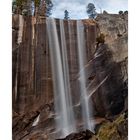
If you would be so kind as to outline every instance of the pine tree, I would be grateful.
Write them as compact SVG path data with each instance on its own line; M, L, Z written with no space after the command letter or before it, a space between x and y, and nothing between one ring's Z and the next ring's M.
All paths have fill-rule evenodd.
M12 1L12 13L15 14L16 14L17 6L16 1L14 1L16 0Z
M119 14L122 15L123 15L123 11L119 11Z
M35 12L36 14L35 15L47 16L48 17L52 14L51 11L53 7L53 4L51 0L34 0L36 1L35 4L36 2L35 8L36 6L35 10L36 8Z
M26 7L25 7L27 11L27 15L32 15L33 6L32 5L32 0L27 0L26 5Z
M46 0L42 0L40 1L39 10L39 15L44 16L46 15L46 10L47 9L46 5L47 7Z
M53 6L53 4L51 0L47 0L47 7L46 16L48 17L53 13L51 13Z
M129 11L124 11L124 15L125 13L127 16L128 12Z
M35 16L39 14L39 12L40 0L33 0L34 2L34 12Z
M68 20L70 17L69 18L69 13L66 9L64 12L64 19Z
M33 11L34 11L34 15L38 15L50 17L49 16L52 14L51 11L53 7L53 4L51 0L13 0L12 5L12 13L15 14L29 15L33 15Z
M89 3L87 6L87 13L89 17L90 18L95 19L97 15L96 9L93 3Z
M32 15L32 0L13 0L12 5L12 13L15 14L31 15Z
M12 12L15 14L22 14L23 7L24 3L25 0L13 0L12 5Z

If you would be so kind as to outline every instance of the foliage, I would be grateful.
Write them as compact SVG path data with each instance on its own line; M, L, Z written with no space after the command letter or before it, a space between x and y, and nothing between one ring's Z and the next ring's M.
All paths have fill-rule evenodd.
M49 16L53 13L51 13L53 6L53 4L51 0L41 0L39 7L39 15L44 16L50 17Z
M35 7L39 7L41 0L33 0L35 5Z
M98 44L103 43L104 45L105 40L105 36L102 32L96 39L97 45L100 45Z
M16 1L12 1L12 13L16 13L17 5L16 6Z
M17 6L19 6L19 7L23 5L23 2L25 2L25 0L17 0L15 1Z
M123 140L127 139L128 133L127 134L128 128L128 121L125 113L122 114L116 118L113 122L107 121L106 121L102 124L101 125L96 135L95 134L91 140Z
M53 6L53 4L51 0L47 0L47 7L46 16L48 17L53 13L51 13Z
M12 13L17 14L28 15L32 15L33 11L34 11L36 15L43 15L48 17L52 14L51 11L53 7L53 4L51 0L13 0L12 5Z
M70 17L69 18L69 13L66 9L64 12L64 19L68 20Z
M123 11L119 11L119 14L122 15L123 13Z
M19 14L19 10L23 11L22 10L24 0L15 0L13 1L12 2L12 12L16 14Z
M94 4L93 3L89 3L86 8L88 9L86 10L89 17L90 18L95 19L95 18L97 15L96 9Z
M128 14L128 11L124 11L124 14Z
M31 9L30 11L31 7L31 4L32 0L13 0L12 5L12 12L15 14L23 14L24 13L25 14L26 12L26 16L28 14L29 16L29 11L31 14Z
M27 9L23 9L22 14L22 15L27 16L28 14L28 13Z
M118 12L120 16L121 14L122 18L123 16L128 15L128 11L127 10L125 11L120 11Z

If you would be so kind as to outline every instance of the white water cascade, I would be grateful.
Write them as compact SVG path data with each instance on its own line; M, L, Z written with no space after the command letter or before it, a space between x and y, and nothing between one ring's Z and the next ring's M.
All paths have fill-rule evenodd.
M84 125L84 129L88 129L92 131L93 131L94 127L94 124L91 119L92 117L92 106L89 104L91 103L90 98L88 98L86 83L86 78L85 73L86 75L84 67L86 63L86 55L85 42L84 31L84 27L82 21L78 20L77 23L77 34L78 50L79 66L79 75L80 91L81 96L80 98L80 102L82 109L82 117Z
M49 41L49 46L51 62L52 72L53 81L54 93L54 99L55 109L56 119L55 117L56 124L55 129L56 127L56 133L57 137L61 138L65 137L70 134L79 130L76 123L77 122L76 117L76 115L73 110L74 105L72 101L72 97L71 88L69 67L68 58L68 53L72 54L70 53L72 52L68 52L68 47L66 41L66 33L69 33L69 37L70 35L70 31L66 31L64 27L64 21L62 20L58 20L58 21L52 18L48 18L46 24L47 22L47 30ZM77 29L77 51L79 67L79 77L78 81L79 85L79 98L80 96L79 106L82 110L81 119L82 117L82 126L83 130L89 129L89 130L93 131L94 127L94 124L92 118L92 107L90 99L88 96L86 84L86 75L84 67L87 62L86 59L86 53L84 33L84 27L82 21L78 20L76 25ZM59 31L56 29L60 29ZM55 23L58 22L57 24ZM69 28L69 23L68 26ZM71 44L70 45L72 48ZM72 49L71 47L70 50Z
M62 20L60 20L60 28L61 44L62 56L63 72L64 80L65 92L67 107L67 113L69 117L69 124L70 122L69 126L71 131L74 132L76 131L75 122L73 110L73 107L71 94L70 83L69 70L68 61L67 50L66 41L65 34L64 25L64 21Z
M60 20L60 25L61 43L61 49L60 47L57 30L56 26L56 22L54 19L50 18L48 19L47 20L47 28L49 40L49 46L51 59L52 73L53 77L54 95L55 105L56 121L56 130L58 131L59 135L59 137L64 137L71 133L76 131L74 117L72 108L72 104L70 90L69 71L67 59L67 51L66 47L65 34L63 22L64 21ZM62 57L61 55L62 53Z

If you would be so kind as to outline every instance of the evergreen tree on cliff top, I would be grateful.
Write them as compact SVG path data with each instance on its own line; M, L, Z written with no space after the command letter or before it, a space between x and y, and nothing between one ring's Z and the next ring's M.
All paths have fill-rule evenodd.
M40 6L39 7L39 11L40 11L39 15L44 16L50 17L49 16L53 13L51 13L53 6L53 4L51 0L41 0Z
M51 15L51 11L53 6L53 4L51 0L13 0L12 3L12 13L15 14L29 15L33 15L33 11L34 11L34 15L40 15L49 17Z
M37 11L38 8L40 4L40 0L13 0L12 3L12 13L15 14L28 15L32 15L33 11Z
M52 14L51 10L52 12L53 4L51 0L47 0L47 7L46 16L48 17Z
M96 18L97 14L96 9L93 3L89 3L86 8L88 10L86 10L89 17L89 18L94 19Z
M53 4L51 0L33 0L35 5L35 15L47 16L48 17L53 13L51 13L53 6Z
M66 9L64 12L64 19L68 20L70 17L69 18L69 13Z
M13 0L12 3L12 13L17 14L22 14L23 7L25 3L25 0Z

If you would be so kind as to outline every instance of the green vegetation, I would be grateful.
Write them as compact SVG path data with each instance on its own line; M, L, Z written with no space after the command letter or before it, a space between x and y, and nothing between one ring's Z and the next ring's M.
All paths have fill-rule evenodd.
M128 13L127 9L126 11L119 11L119 14L122 15L128 14Z
M69 13L66 9L64 12L64 19L68 20L70 17L69 18Z
M21 14L25 3L27 1L25 0L14 0L12 3L12 7L13 13L17 14Z
M119 11L119 14L122 15L123 13L123 11Z
M89 3L87 6L87 13L89 17L89 18L94 19L95 19L97 14L96 9L93 3Z
M48 17L53 13L51 13L53 6L53 4L51 0L47 0L47 7L46 16Z
M34 0L35 7L39 7L41 1L39 0Z
M12 13L15 14L30 15L41 15L49 17L51 15L51 11L53 7L53 4L51 0L13 0L12 5Z
M102 32L96 39L96 41L97 47L100 43L104 44L105 40L105 36Z
M117 119L112 122L107 121L103 123L100 127L99 131L98 131L96 136L95 134L91 140L126 140L127 138L128 125L127 118L126 119L125 114L121 114Z
M124 11L124 14L128 14L128 11Z

